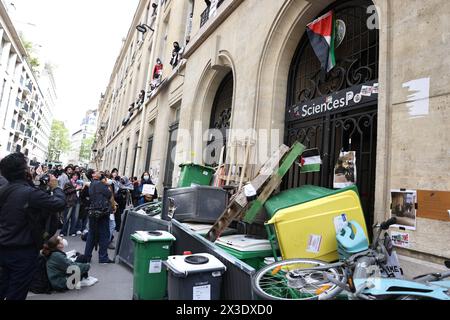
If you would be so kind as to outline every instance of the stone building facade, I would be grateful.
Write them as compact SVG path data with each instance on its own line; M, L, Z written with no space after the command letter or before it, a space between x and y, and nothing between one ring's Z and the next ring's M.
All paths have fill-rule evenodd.
M37 73L32 71L26 59L27 53L13 24L4 3L0 1L0 158L14 152L23 152L29 159L31 164L44 163L47 159L47 150L53 118L53 111L55 107L57 98L55 84L51 67L45 64L37 77Z
M306 183L332 187L334 165L341 151L356 151L357 183L368 224L390 217L391 189L420 190L442 194L437 215L423 215L419 201L415 230L399 230L409 235L409 248L400 250L405 257L426 259L438 262L450 257L450 217L441 207L448 201L450 186L449 74L445 72L450 66L448 51L450 47L450 2L442 0L413 1L365 0L334 1L328 0L234 0L212 1L208 8L204 1L167 0L160 2L153 15L151 1L142 0L139 6L99 108L99 132L96 146L98 167L106 169L118 167L121 174L139 176L145 170L149 170L158 188L175 186L179 175L179 163L218 163L222 143L227 145L223 159L243 163L245 143L251 144L249 176L253 176L270 153L282 143L290 144L297 140L309 147L318 147L323 161L322 173L301 176L294 167L285 179L282 188L291 188ZM307 24L332 9L340 23L341 44L336 48L337 67L324 76L305 33ZM158 57L164 65L161 84L151 91L152 71ZM176 40L183 48L182 59L174 69L170 65L172 45ZM206 130L211 128L230 133L218 138ZM143 22L149 26L144 34L135 28ZM215 142L219 147L212 152L208 147ZM143 100L138 98L140 90L146 91Z

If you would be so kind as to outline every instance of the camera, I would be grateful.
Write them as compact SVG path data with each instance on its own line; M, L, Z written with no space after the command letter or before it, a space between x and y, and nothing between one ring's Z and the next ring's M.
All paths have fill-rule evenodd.
M45 174L41 176L38 181L39 181L39 184L37 185L36 186L43 191L49 193L50 191L49 183L50 181L50 176L49 174Z

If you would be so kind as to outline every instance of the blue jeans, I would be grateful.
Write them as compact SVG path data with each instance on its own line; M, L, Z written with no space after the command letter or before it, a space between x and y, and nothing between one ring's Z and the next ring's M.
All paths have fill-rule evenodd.
M93 258L92 257L92 252L95 246L95 240L96 232L98 233L99 259L99 263L104 263L109 260L108 253L108 247L110 240L110 235L109 216L97 220L93 218L89 218L89 231L86 243L85 251L84 255L89 259Z
M33 280L33 278L38 266L38 257L39 251L32 247L30 248L0 248L0 301L5 300L25 300Z
M61 230L61 233L65 235L69 235L76 234L77 230L77 223L80 204L78 202L75 206L67 208L66 209L64 213L64 222L63 226ZM70 231L68 234L69 227L69 223L70 225Z
M114 229L115 231L116 225L115 220L111 220L110 218L109 225L110 237L110 241L112 241L112 238L114 234Z
M84 232L82 231L86 230L88 221L88 217L84 217L86 218L79 218L77 224L77 231L79 231Z

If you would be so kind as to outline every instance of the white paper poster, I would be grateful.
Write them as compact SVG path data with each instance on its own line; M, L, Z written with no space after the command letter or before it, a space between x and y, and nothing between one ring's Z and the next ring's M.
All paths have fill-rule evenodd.
M307 252L315 253L319 253L320 249L321 241L322 237L321 235L317 235L311 234L309 237L307 249Z
M339 189L347 187L356 184L357 179L356 174L357 170L356 169L356 151L350 151L348 152L341 152L334 169L334 182L333 186L335 189Z
M149 184L144 184L143 187L142 194L147 195L154 195L155 193L156 188L155 185Z
M371 96L373 91L373 87L371 86L362 86L361 93L362 96L366 96L370 97Z
M396 227L403 228L409 230L416 230L416 210L417 194L416 190L409 190L401 189L399 190L391 190L391 217L396 217L397 221Z
M405 248L410 248L410 242L409 235L408 233L404 233L393 231L391 231L391 239L394 246Z
M160 273L162 269L162 260L150 260L149 267L149 273L152 274L156 273Z
M193 300L211 300L211 285L206 285L202 286L197 286L193 287Z

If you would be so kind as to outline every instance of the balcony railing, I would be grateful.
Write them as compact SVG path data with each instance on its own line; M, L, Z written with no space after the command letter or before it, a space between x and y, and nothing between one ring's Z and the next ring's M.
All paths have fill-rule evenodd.
M209 5L203 12L201 15L201 19L200 28L204 26L202 25L205 25L209 19L210 15L210 11L211 7ZM225 0L219 0L216 7L217 9L221 6L224 1Z

